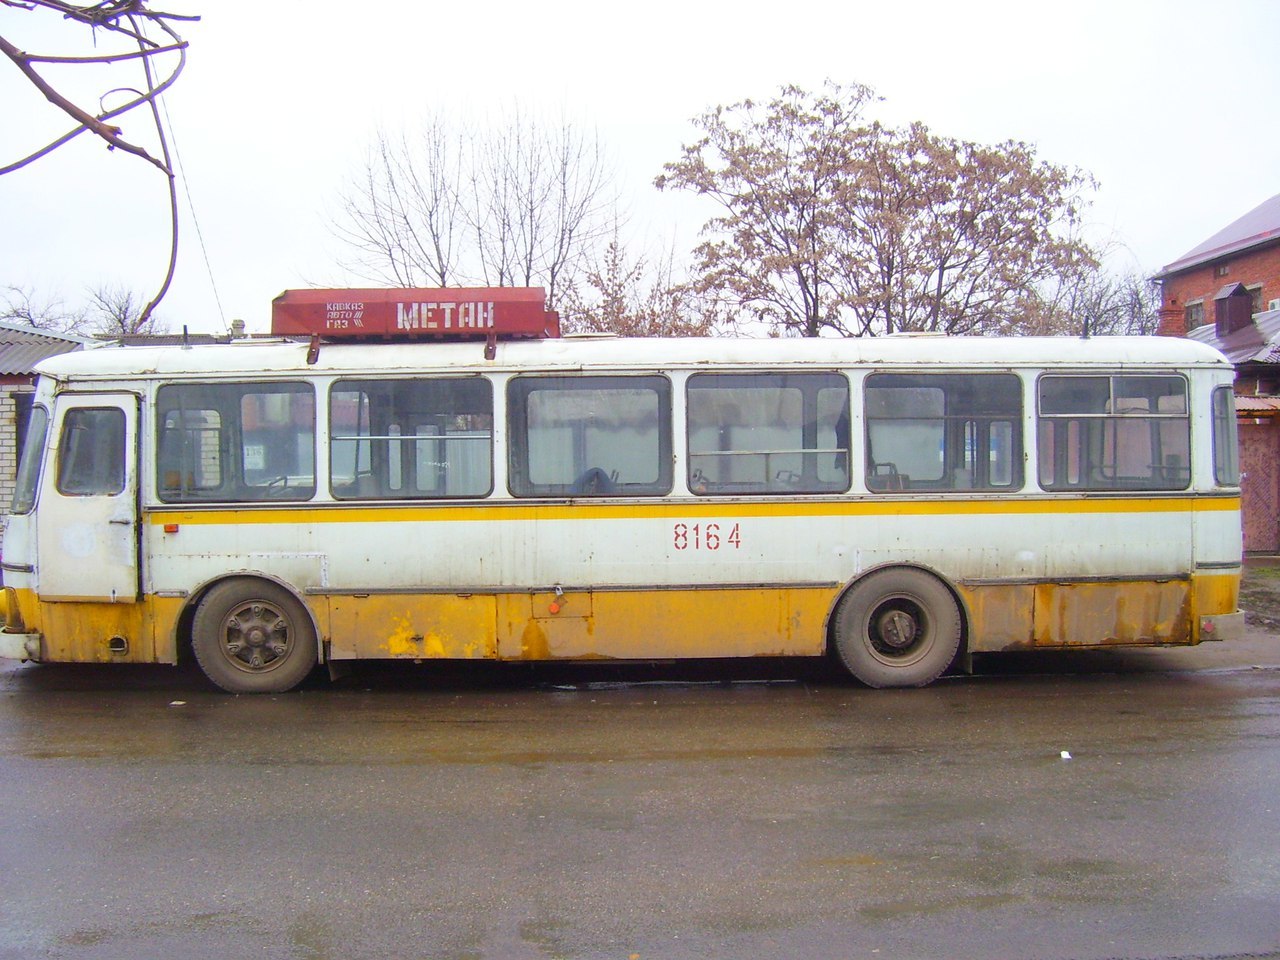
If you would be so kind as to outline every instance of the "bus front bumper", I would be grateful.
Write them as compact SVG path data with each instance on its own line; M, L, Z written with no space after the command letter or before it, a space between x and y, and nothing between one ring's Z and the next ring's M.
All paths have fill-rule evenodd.
M0 630L0 659L7 659L24 661L38 659L41 647L39 634L10 633L7 628Z
M1200 638L1201 642L1216 641L1238 641L1243 639L1245 631L1245 614L1239 611L1232 614L1224 614L1205 616L1200 617Z

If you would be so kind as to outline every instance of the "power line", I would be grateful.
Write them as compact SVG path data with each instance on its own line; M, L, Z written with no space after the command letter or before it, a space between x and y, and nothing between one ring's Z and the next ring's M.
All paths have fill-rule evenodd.
M167 110L163 98L157 97L164 112L166 125L168 126L170 139L173 144L174 155L185 193L212 290L223 327L227 328L227 321L220 298L210 259L196 212L184 166L182 162L175 129Z

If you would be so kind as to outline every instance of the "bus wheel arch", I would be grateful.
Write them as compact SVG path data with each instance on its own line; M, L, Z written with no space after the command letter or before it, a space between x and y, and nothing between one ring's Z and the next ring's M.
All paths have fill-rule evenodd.
M873 688L925 686L939 678L959 656L967 633L967 612L960 597L945 580L930 570L916 566L894 565L871 569L847 586L834 607L829 622L829 644L834 655L855 679Z
M319 632L306 605L292 590L272 578L246 574L226 578L203 587L193 606L190 623L191 651L204 674L217 686L231 693L282 693L300 684L319 662Z

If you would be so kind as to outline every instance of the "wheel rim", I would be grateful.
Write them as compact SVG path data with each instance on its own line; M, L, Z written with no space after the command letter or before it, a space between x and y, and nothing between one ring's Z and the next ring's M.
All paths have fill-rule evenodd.
M928 612L921 604L906 596L894 596L885 599L875 606L868 618L865 633L868 648L882 662L897 666L912 662L924 654L931 644L933 631Z
M220 649L227 661L239 670L255 674L269 672L285 662L293 646L294 630L288 616L275 605L265 600L252 600L237 605L224 620Z

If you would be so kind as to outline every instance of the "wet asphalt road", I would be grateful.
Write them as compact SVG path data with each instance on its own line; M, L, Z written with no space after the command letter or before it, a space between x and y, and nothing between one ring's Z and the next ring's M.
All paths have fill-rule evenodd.
M1255 632L1247 644L1116 655L1018 658L918 691L864 691L810 665L753 666L742 683L696 683L698 669L493 670L444 677L425 671L406 678L379 669L275 698L229 697L174 669L0 665L0 958L602 958L1115 958L1280 956L1280 639Z

